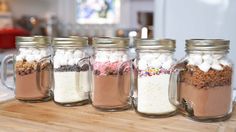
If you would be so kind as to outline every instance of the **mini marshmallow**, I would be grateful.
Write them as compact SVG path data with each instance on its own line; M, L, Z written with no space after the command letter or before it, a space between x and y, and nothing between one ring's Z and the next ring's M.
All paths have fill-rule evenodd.
M160 55L160 53L154 53L151 55L155 58L158 58Z
M202 56L200 55L190 55L191 60L192 60L194 65L200 65L202 62Z
M224 55L219 54L215 54L214 53L213 58L218 60L224 57Z
M38 55L39 53L40 55L40 50L33 48L32 50L32 54Z
M194 60L190 57L186 60L188 60L188 65L195 65L195 64Z
M60 67L60 63L59 63L56 61L54 61L54 68L59 68Z
M140 54L140 59L148 61L152 61L152 60L154 57L150 54L142 54L142 57Z
M163 63L162 68L166 69L166 70L170 69L173 63L172 59L168 59L167 61Z
M152 67L153 68L160 68L162 65L162 63L161 63L156 59L154 60L149 63L148 62L148 66Z
M208 63L204 62L198 66L199 68L200 69L205 72L209 72L208 71L211 67L212 66Z
M157 62L158 63L163 64L167 59L168 55L166 54L161 54L158 58L157 60L156 58Z
M65 54L65 51L60 49L57 49L56 52L56 54L61 54L61 55Z
M211 65L213 62L213 57L211 55L207 54L206 54L202 56L202 58L204 61L205 62Z
M95 57L95 61L100 62L105 62L109 61L109 57L107 55L101 54L97 54L96 59Z
M79 50L77 50L73 53L73 57L76 58L82 58L83 54L83 52Z
M31 62L35 60L36 60L34 55L27 55L26 58L27 61Z
M214 69L217 70L223 70L223 68L219 63L215 62L210 66Z
M32 50L28 48L29 49L26 49L24 53L28 55L31 54L32 54Z
M40 53L40 55L44 57L47 56L47 52L45 50L41 50Z
M19 49L20 52L24 52L28 49L24 48L19 48Z
M125 53L122 57L122 60L120 61L124 61L123 62L128 60L128 57Z
M65 55L68 56L72 57L73 56L73 52L68 50L68 51L65 52Z
M73 59L69 59L67 64L72 66L73 64L74 66L75 62Z
M60 64L60 62L61 58L58 56L54 56L53 62L59 64Z
M147 69L148 65L147 67L147 64L145 60L140 60L138 63L138 68L139 70L143 70Z
M16 61L20 61L26 58L25 57L25 56L20 54L16 56Z
M40 54L36 55L35 54L35 59L36 61L40 61L41 58L42 60L43 56Z
M218 62L221 64L225 66L231 66L230 62L224 59L222 59Z
M75 64L79 65L79 63L81 60L81 58L75 58L73 59L74 63Z
M65 59L61 58L60 63L62 65L68 65L68 63L67 59Z
M122 59L122 55L118 53L114 53L110 55L109 60L110 62L114 62L118 61Z
M62 56L61 55L62 59L68 60L74 57L73 56L69 51L68 53L65 53L64 57Z

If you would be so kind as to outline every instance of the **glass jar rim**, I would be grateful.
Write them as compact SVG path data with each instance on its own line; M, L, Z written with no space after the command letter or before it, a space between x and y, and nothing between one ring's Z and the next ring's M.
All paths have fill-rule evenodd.
M230 42L229 40L219 39L189 39L187 40L186 41L186 45L185 47L187 52L194 51L217 51L228 52L229 48L229 44Z
M129 44L129 40L128 38L116 37L95 37L94 39L93 37L93 42L92 46L95 48L127 48Z
M17 37L16 38L16 46L19 47L46 47L50 45L51 39L49 37L45 36L19 36Z
M58 37L53 39L53 46L56 47L68 48L71 47L86 47L88 44L88 38L86 37L71 36L69 36L71 37Z
M165 38L163 39L135 39L136 48L139 50L146 50L150 49L151 50L164 50L175 51L176 45L176 41L172 39L169 39Z

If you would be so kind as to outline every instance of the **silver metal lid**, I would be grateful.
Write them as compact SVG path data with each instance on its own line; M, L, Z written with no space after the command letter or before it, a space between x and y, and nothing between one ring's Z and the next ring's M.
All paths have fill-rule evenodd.
M33 36L29 37L17 37L16 40L16 46L19 47L48 47L46 46L50 45L50 38L45 36Z
M84 47L88 45L88 38L86 37L71 36L69 36L71 37L59 38L55 38L53 39L53 43L54 47L64 47L62 48L67 47Z
M219 39L188 39L190 40L186 40L186 51L224 51L228 52L229 48L229 44L230 42L229 40Z
M153 39L137 39L135 40L136 48L141 50L144 49L160 50L164 50L175 51L176 45L176 41L171 39L157 39L159 40Z
M96 37L94 38L93 39L93 47L98 48L127 48L129 44L129 40L128 38L112 37Z

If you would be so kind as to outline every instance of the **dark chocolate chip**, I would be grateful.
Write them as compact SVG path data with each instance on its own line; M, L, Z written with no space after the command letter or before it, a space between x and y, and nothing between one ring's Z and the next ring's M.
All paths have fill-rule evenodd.
M88 71L89 69L89 65L87 64L85 64L81 66L81 71Z
M100 71L99 70L95 70L94 73L96 75L100 75Z

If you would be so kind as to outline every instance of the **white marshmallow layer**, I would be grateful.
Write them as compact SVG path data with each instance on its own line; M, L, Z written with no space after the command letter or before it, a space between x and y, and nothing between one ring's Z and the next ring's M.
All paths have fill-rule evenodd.
M55 51L54 60L54 68L58 68L63 65L77 65L81 59L85 56L85 53L83 51L79 50L63 50L59 49Z
M220 65L227 66L231 66L230 62L224 58L224 55L220 55L204 54L190 54L187 58L188 61L188 65L194 65L198 66L198 68L205 72L208 72L210 68L214 69L215 70L223 70L223 67Z
M21 48L19 49L19 53L16 57L16 60L19 61L26 60L30 62L34 61L38 61L44 57L47 56L47 49L43 49L29 48Z
M138 66L139 70L144 70L148 68L156 68L158 69L162 67L163 68L168 70L169 69L170 69L174 62L173 58L171 53L139 53L139 58L140 58L138 62Z
M128 60L128 57L125 51L97 51L96 54L95 61L98 62L115 62L120 61L118 62L123 62Z

